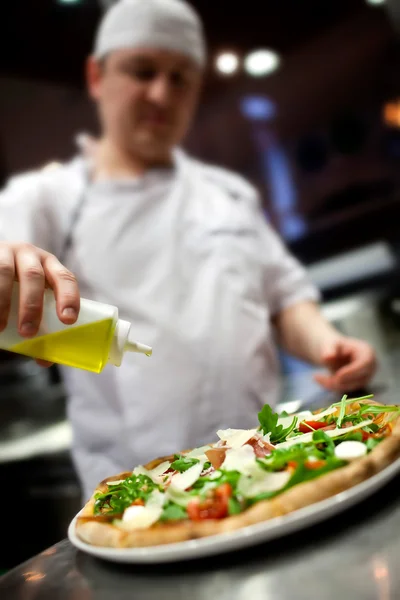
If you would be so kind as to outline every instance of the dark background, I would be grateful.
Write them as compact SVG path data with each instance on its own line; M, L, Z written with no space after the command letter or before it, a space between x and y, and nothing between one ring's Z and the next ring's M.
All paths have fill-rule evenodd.
M238 171L250 179L261 191L267 214L299 257L308 263L337 253L339 248L335 238L340 238L340 249L349 249L382 237L397 239L397 192L400 151L400 129L385 124L383 116L386 103L396 102L399 95L400 53L395 21L398 2L390 1L380 6L371 6L364 0L273 0L266 2L250 0L245 3L193 1L203 18L210 48L209 68L202 101L195 124L187 141L187 147L199 157ZM85 94L84 62L91 49L96 26L106 0L79 0L70 4L58 0L14 0L5 4L2 10L2 36L0 40L0 174L3 181L12 173L42 166L49 161L67 159L74 151L73 135L83 130L95 133L97 129L95 114ZM254 79L242 73L229 77L219 76L214 67L215 56L221 51L233 50L243 57L247 52L262 47L270 48L281 54L281 68L269 77ZM240 112L242 100L257 95L267 98L276 113L268 123L251 124ZM267 154L273 162L274 178L264 165ZM281 171L275 170L278 160Z

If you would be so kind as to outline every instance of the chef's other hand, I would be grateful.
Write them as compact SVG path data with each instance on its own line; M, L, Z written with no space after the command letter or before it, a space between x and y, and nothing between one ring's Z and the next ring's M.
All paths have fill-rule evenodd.
M322 345L320 363L330 371L330 374L317 374L313 377L320 385L329 390L333 391L344 392L356 390L365 387L375 372L377 364L375 352L367 342L343 336Z
M32 245L24 243L12 243L0 242L0 331L4 330L8 321L13 285L15 280L19 281L20 289L18 331L22 337L29 338L37 334L42 316L44 291L46 287L53 288L56 300L57 314L60 321L66 324L72 324L77 320L80 306L80 296L77 281L73 274L62 265L54 255ZM48 366L47 362L37 361L44 366Z

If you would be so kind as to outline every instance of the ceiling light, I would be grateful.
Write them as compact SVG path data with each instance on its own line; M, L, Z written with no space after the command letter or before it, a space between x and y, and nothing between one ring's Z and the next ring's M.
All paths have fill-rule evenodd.
M232 75L237 72L239 65L239 59L237 55L231 52L224 52L217 56L215 63L215 66L218 72L224 75Z
M367 3L371 5L376 5L374 6L382 5L387 1L385 0L366 0Z
M244 68L248 74L254 77L261 77L269 75L275 71L280 66L280 59L277 53L271 50L265 49L259 49L248 54L244 62Z

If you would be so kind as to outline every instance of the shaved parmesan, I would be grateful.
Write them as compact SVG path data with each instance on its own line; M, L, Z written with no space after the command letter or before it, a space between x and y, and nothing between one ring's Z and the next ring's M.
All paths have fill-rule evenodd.
M337 411L337 407L331 407L322 412L317 414L312 414L312 418L310 420L318 421L324 418L325 417L330 415L336 412Z
M171 485L174 485L174 487L181 490L185 490L193 485L199 478L203 470L204 461L199 461L201 462L197 463L184 472L174 474L171 480Z
M121 528L127 530L144 529L149 527L158 521L162 513L165 499L165 495L157 490L155 490L149 498L145 506L135 505L128 507L124 512L122 519L118 524Z
M220 468L227 471L237 471L241 473L246 473L254 466L256 458L252 446L248 445L244 445L239 448L227 450L226 454L225 459Z
M206 460L206 455L205 453L209 450L213 448L214 447L210 445L206 445L195 449L187 453L182 454L188 458L195 458L202 459Z
M235 429L219 430L217 433L218 437L228 445L229 447L234 449L239 448L245 444L257 433L258 429L254 429L248 430Z
M193 496L183 490L176 487L171 483L166 492L166 499L171 501L180 506L186 508L190 501L193 500Z
M298 423L304 420L314 419L314 417L310 411L304 411L285 417L280 417L278 420L277 424L283 426L283 428L286 428L290 426L295 416L296 417L298 418Z
M261 439L265 442L271 445L272 446L274 446L275 445L270 442L271 432L269 432L264 435L263 435Z
M325 430L326 435L332 438L340 437L341 436L371 424L373 420L366 420L356 425L344 428L336 428L332 430ZM279 443L275 446L278 448L286 448L296 444L303 443L308 443L312 441L314 432L310 432L286 440L285 442Z
M115 486L120 484L124 482L126 480L114 480L116 481L112 481L106 482L106 485L111 486Z
M158 477L162 475L170 468L171 464L169 461L164 461L159 465L148 472L151 474L151 477Z
M240 494L246 498L253 498L261 494L275 492L283 488L288 482L291 476L290 471L270 472L266 472L256 464L252 472L251 476L243 475L240 477L237 490L239 494Z
M166 472L170 468L171 464L169 461L165 461L153 469L149 470L142 466L136 467L133 472L134 475L145 475L149 477L154 483L161 483L162 477Z

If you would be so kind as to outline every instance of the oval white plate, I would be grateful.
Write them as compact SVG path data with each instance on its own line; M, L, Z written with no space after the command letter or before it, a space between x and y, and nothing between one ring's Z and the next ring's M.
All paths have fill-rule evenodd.
M286 534L292 533L300 529L317 523L338 513L364 499L379 489L400 471L400 458L378 474L350 489L337 495L284 516L259 523L231 532L179 543L140 548L118 549L92 546L79 539L75 532L76 516L72 521L68 530L68 536L72 544L79 549L93 556L114 562L125 563L165 563L199 558L213 555L228 551L241 549L259 543L268 541Z

